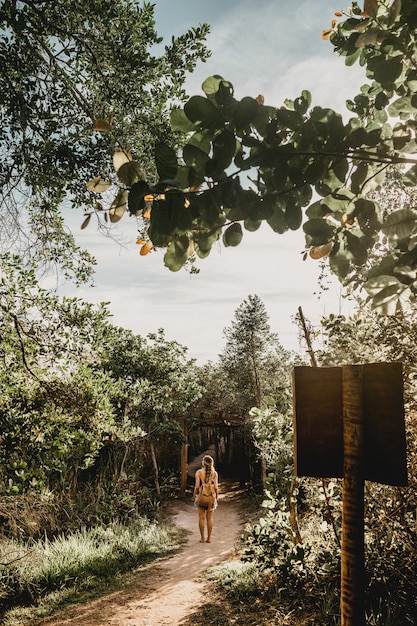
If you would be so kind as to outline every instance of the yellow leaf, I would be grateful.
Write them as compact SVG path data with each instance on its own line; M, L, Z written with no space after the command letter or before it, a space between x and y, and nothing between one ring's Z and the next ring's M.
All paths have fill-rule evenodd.
M95 177L97 178L92 179L86 183L86 186L89 191L96 193L101 193L107 190L111 186L111 182L102 180L100 177Z
M104 119L98 119L94 121L93 129L94 131L103 132L105 133L110 131L111 129L111 123L108 121Z
M136 244L141 245L147 242L145 241L147 240L140 238L136 240Z
M110 221L114 223L120 220L123 216L126 210L126 205L128 197L128 193L127 190L120 189L111 205L109 209L109 213Z
M113 165L116 172L120 169L121 166L128 162L132 161L132 154L127 150L122 149L124 148L117 147L114 152L113 157Z
M309 253L311 258L315 259L316 260L320 259L326 256L329 256L333 246L333 243L329 242L328 243L318 246L311 248Z
M321 34L321 38L325 40L329 40L331 35L333 31L332 29L326 29L328 30L323 30Z
M256 102L257 100L258 104L263 105L264 103L264 96L260 94L256 97Z
M117 175L121 182L128 186L132 186L134 183L144 179L144 174L141 168L139 163L135 161L129 161L122 164L117 171Z
M143 256L147 255L152 249L153 248L153 244L151 241L147 241L142 247L140 250L140 255Z

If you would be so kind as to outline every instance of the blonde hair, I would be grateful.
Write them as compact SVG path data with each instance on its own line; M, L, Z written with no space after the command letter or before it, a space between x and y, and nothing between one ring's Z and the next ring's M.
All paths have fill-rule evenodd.
M211 478L212 474L214 471L214 458L209 455L205 455L203 458L203 465L205 469L205 481L207 481Z

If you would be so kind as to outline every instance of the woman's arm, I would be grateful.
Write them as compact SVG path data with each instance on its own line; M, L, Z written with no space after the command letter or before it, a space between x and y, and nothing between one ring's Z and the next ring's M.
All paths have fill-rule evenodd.
M216 499L218 499L218 475L217 471L215 471L214 476L214 484Z
M196 474L195 475L195 485L193 495L193 497L194 499L199 489L201 481L200 476L200 470L197 470Z

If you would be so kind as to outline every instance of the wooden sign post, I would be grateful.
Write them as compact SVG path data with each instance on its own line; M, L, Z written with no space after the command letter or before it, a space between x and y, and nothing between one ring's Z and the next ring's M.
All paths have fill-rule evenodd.
M400 363L377 363L337 367L295 367L293 376L295 469L296 476L344 478L343 485L341 576L341 626L365 626L364 587L364 479L392 485L407 485L406 446L404 416L402 368Z

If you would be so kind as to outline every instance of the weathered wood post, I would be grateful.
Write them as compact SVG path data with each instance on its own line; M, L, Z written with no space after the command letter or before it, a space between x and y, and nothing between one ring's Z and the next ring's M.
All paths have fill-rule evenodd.
M341 563L341 626L365 626L364 587L365 582L364 569L364 426L363 403L363 378L361 366L343 366L342 372L343 424L344 475L343 484Z
M403 392L402 367L400 363L376 363L336 367L295 367L293 377L294 415L294 455L296 476L343 478L341 578L341 626L365 626L364 588L365 584L364 539L364 481L368 480L391 485L407 485L407 468Z

